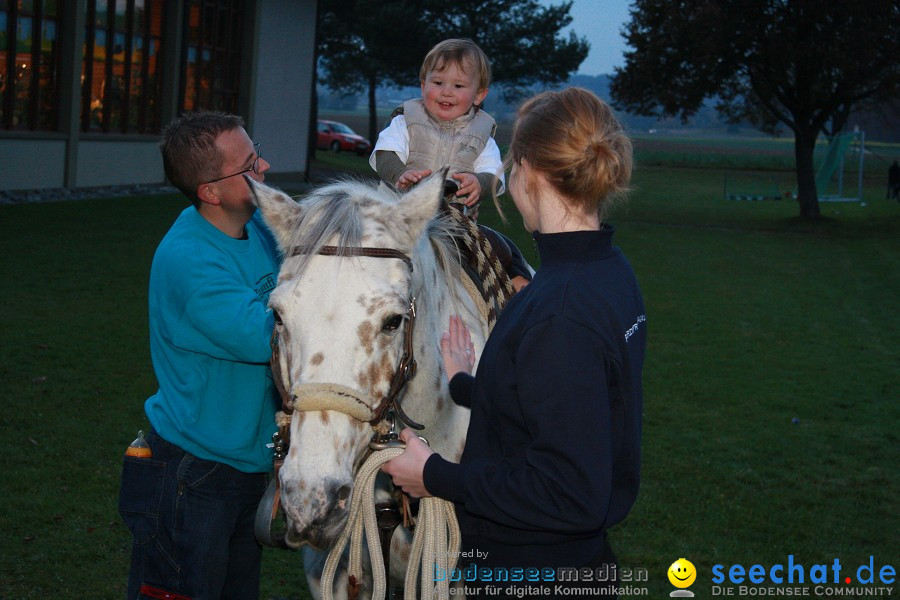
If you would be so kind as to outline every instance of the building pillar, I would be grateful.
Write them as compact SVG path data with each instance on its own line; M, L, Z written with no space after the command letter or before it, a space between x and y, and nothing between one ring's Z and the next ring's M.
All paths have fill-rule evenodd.
M85 35L85 25L87 0L73 0L63 4L64 15L60 22L61 27L60 36L60 78L58 115L60 132L66 136L63 182L65 187L71 189L77 187L78 174L77 170L81 112L81 81Z
M160 93L160 123L163 128L177 116L180 103L179 92L181 88L181 79L183 75L180 71L181 57L184 50L183 45L186 4L185 0L168 0L165 5L163 32L165 33L161 67L163 76Z

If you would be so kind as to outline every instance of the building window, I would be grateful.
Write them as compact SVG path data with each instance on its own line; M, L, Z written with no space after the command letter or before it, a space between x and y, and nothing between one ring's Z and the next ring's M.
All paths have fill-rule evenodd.
M240 0L191 0L185 4L186 22L184 50L182 61L181 106L182 110L219 110L234 113L238 112L238 94L240 77L242 7L244 3Z
M4 129L52 130L58 129L59 82L59 52L58 31L60 6L58 0L0 0L0 126Z
M158 133L160 129L160 89L162 72L161 57L164 0L88 0L86 8L85 42L83 54L81 120L82 130L127 133Z

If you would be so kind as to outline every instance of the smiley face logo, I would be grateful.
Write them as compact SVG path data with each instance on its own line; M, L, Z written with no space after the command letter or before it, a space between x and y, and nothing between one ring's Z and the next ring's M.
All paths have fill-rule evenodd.
M680 558L669 567L669 569L667 573L670 583L677 588L686 588L693 584L696 578L697 573L693 564L685 558Z

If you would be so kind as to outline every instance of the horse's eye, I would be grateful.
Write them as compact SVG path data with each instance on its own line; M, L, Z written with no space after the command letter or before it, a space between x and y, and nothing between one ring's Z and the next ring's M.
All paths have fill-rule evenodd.
M283 326L283 322L280 315L278 311L273 309L273 314L275 325L279 327Z
M383 324L382 329L382 333L391 333L397 330L402 325L403 319L403 315L397 314L386 319Z

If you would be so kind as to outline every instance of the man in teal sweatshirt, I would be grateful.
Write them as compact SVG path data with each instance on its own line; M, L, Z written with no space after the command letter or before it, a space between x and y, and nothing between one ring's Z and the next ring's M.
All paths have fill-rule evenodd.
M160 389L144 403L153 431L146 437L153 453L151 458L125 457L119 501L120 511L134 538L127 598L258 598L261 553L253 529L256 507L264 492L272 461L271 438L278 401L268 364L273 317L266 303L276 283L279 259L275 242L256 211L245 175L261 182L269 166L245 131L241 117L220 113L185 113L163 129L161 147L166 175L192 202L178 217L155 252L149 282L150 353Z

